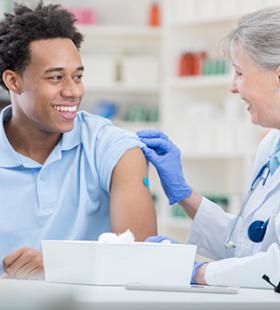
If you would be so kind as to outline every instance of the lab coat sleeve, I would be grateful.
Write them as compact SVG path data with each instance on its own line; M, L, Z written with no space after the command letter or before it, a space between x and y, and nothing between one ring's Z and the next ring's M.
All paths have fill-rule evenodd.
M275 242L270 246L266 252L260 252L252 256L232 258L225 259L209 263L206 268L205 279L208 285L218 285L235 286L257 288L271 288L271 286L262 279L263 274L269 275L271 282L278 284L280 280L280 252L279 245Z
M199 254L215 260L234 256L234 249L225 250L225 243L228 237L234 223L236 216L227 213L220 207L218 205L203 197L202 201L199 207L192 223L189 236L188 243L197 245Z

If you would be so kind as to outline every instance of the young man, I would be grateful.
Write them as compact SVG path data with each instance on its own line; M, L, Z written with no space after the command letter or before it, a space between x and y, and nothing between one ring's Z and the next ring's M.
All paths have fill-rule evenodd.
M147 174L146 162L139 147L142 145L135 135L115 127L108 120L83 112L77 112L83 95L82 73L84 69L78 51L83 38L73 25L74 17L59 6L39 4L34 10L22 5L16 6L13 14L7 14L5 19L0 23L0 84L9 91L12 104L1 112L0 127L0 259L3 264L0 268L0 274L6 273L7 277L26 278L40 278L43 273L43 264L40 246L41 239L85 239L94 240L102 233L108 231L119 233L129 229L133 232L137 240L144 240L147 236L156 234L156 218L148 188L144 186L143 179Z

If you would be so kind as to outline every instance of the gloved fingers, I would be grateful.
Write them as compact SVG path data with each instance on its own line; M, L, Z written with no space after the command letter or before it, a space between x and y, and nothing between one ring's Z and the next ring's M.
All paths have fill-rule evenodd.
M146 159L154 164L156 163L158 155L157 154L154 150L147 147L142 147L141 149L143 152Z
M158 243L162 243L168 241L173 244L177 244L178 242L175 240L168 237L162 236L151 236L147 238L144 242Z
M167 153L170 149L172 145L170 141L167 141L160 138L146 139L148 138L141 138L140 140L148 147L151 149L152 149L159 155L163 155Z
M146 139L153 138L161 138L168 141L169 140L167 135L165 135L162 131L158 130L140 130L142 131L138 131L137 134L140 139L143 138L148 138Z
M208 263L209 262L199 262L195 261L194 264L192 272L191 283L193 285L199 284L196 281L196 277L199 270L201 266Z

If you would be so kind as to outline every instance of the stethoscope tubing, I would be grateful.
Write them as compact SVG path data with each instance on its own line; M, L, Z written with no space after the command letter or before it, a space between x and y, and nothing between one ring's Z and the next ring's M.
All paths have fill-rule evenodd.
M253 181L251 187L242 203L241 208L238 214L226 241L225 244L225 248L228 249L232 248L236 248L236 246L232 240L231 242L231 238L239 220L244 211L245 207L247 204L251 196L259 184L261 180L263 180L263 184L262 185L264 186L268 177L270 173L269 165L269 161L262 166L262 167ZM264 178L263 176L264 174L267 169L267 172Z

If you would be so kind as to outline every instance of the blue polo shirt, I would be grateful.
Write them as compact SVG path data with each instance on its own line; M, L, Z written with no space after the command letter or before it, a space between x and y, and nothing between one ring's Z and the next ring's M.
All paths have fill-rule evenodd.
M3 126L3 122L11 117L12 110L10 106L1 111L0 120L0 275L3 271L2 266L3 257L22 246L26 246L40 250L40 240L47 239L96 240L100 234L111 230L109 216L109 190L112 170L122 155L132 148L142 146L136 135L124 130L113 126L109 120L84 112L79 112L75 120L73 131L64 134L43 165L15 151L7 139Z

